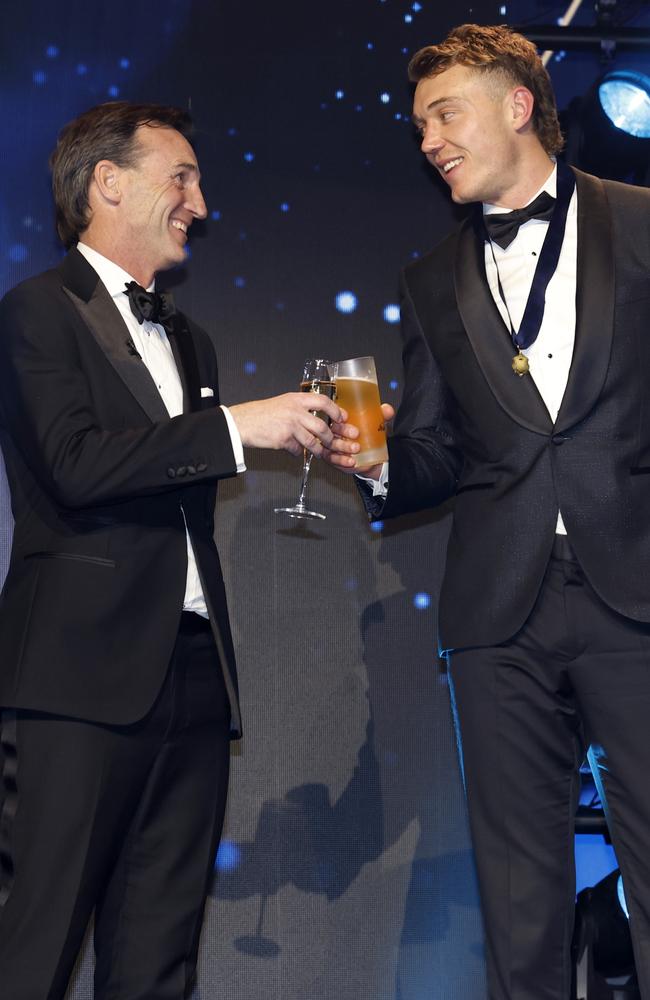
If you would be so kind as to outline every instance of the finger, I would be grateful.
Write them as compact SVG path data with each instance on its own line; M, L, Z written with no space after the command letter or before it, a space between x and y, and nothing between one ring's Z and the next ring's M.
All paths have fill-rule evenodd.
M335 435L331 443L328 447L328 450L338 454L353 455L360 451L360 445L358 442L349 440Z
M309 412L304 417L301 426L301 430L317 440L329 448L334 437L333 433L328 424L319 417ZM312 450L310 443L304 446ZM303 440L303 436L301 436L300 440Z
M382 403L381 406L383 416L386 421L392 420L395 415L395 411L394 407L389 404Z
M342 471L354 474L357 470L355 457L334 452L328 449L324 449L322 456L323 460Z
M357 438L359 435L359 428L352 424L340 422L333 422L330 426L335 436L353 439Z
M303 393L298 395L301 405L305 408L311 411L315 410L326 415L331 421L343 423L347 420L347 413L333 401L326 396L318 394L307 394ZM317 397L317 402L314 398Z

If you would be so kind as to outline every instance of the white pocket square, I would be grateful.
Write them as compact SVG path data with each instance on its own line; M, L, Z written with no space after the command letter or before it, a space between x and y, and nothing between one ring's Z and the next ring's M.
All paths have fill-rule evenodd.
M203 398L210 397L214 397L214 392L212 388L208 387L201 387L201 397Z

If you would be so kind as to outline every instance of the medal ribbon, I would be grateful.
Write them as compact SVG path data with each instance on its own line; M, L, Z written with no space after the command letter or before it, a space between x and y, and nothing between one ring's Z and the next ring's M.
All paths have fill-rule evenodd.
M564 237L569 206L575 186L575 176L572 170L559 160L557 166L557 199L536 267L521 323L518 332L514 329L503 290L493 248L483 221L483 213L480 214L480 225L482 238L490 244L497 274L499 293L504 303L510 324L510 332L513 343L520 351L529 347L535 342L541 328L544 314L546 289L557 268Z

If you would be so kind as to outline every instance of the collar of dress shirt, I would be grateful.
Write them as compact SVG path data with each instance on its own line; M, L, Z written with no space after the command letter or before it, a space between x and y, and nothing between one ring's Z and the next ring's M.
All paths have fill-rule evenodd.
M553 163L553 168L548 178L538 191L536 191L526 204L532 203L542 192L547 191L553 198L557 197L557 164ZM501 206L488 203L483 203L483 214L491 214L500 213L504 214L511 210L505 209Z
M112 298L116 299L119 295L126 295L125 288L125 283L136 280L117 264L94 249L82 242L78 242L77 249L94 269L107 289ZM154 280L146 290L153 291L156 285Z

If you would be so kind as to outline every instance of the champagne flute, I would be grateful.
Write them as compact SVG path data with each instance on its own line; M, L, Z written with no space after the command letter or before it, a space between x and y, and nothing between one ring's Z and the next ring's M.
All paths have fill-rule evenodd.
M325 395L332 400L335 395L335 385L333 379L335 365L325 359L310 359L305 362L300 387L300 391ZM304 448L302 476L299 498L294 506L274 508L274 513L284 513L293 518L317 519L326 520L326 515L307 508L305 501L306 492L313 454ZM316 406L312 412L316 414L318 410Z

